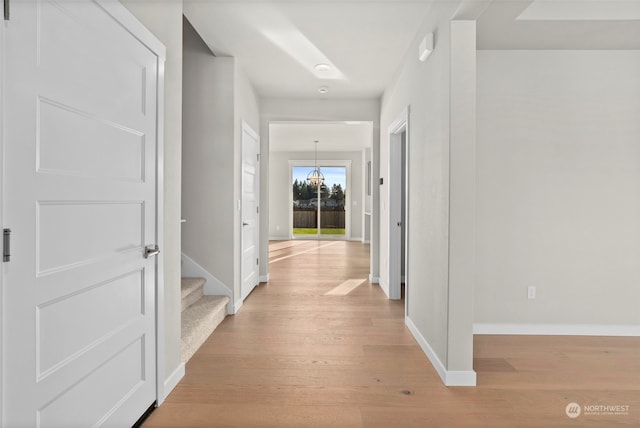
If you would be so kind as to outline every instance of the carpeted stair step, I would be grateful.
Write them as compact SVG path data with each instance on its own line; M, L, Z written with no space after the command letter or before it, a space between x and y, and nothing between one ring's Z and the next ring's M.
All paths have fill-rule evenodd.
M182 313L181 352L182 361L186 363L193 355L220 323L223 321L227 314L226 306L230 299L226 296L211 296L205 295L184 311Z
M206 281L204 278L199 278L183 277L181 283L181 310L184 311L189 307L200 299L204 294L203 288Z

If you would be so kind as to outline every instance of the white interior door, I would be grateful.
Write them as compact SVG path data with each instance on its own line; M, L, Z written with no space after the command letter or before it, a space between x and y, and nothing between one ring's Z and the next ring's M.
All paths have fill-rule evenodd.
M389 298L394 300L401 299L401 278L403 274L402 264L403 260L403 249L404 243L403 234L405 230L403 208L405 202L403 185L405 172L403 166L403 147L406 141L407 129L407 118L402 118L389 127L389 137L390 141L389 148L389 246L388 251Z
M5 159L3 201L5 227L12 229L11 261L3 265L3 378L4 401L3 427L50 427L131 426L156 398L155 295L156 257L143 258L145 246L156 244L156 163L160 58L139 41L126 26L135 20L116 2L37 0L12 2L11 19L5 26Z
M389 186L389 217L390 221L389 228L389 299L401 299L401 268L402 214L402 184L401 151L400 134L391 136L389 155L390 163Z
M244 300L259 282L259 181L259 137L247 124L243 122L242 133L242 229L241 290L241 299Z

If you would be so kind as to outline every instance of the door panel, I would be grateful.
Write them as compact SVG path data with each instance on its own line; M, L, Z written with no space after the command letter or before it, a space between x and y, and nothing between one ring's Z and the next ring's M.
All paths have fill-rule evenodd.
M79 426L131 426L155 400L155 306L156 258L143 258L144 246L156 243L156 200L157 94L159 59L99 4L91 1L13 1L11 19L6 26L5 160L4 221L12 230L12 261L4 266L3 334L4 340L4 426L74 427Z
M145 345L142 337L138 339L107 360L105 364L82 379L70 389L57 396L37 411L37 416L42 427L73 427L90 426L79 423L78 421L93 421L99 425L105 422L104 418L108 418L111 412L117 411L121 401L134 394L145 381L144 370L144 351ZM100 399L86 400L86 397L95 396L96 391L100 391ZM96 415L104 415L101 420L96 420ZM121 372L120 376L114 377L113 372ZM117 425L109 423L108 425L125 427L130 425ZM78 402L84 402L83 406L77 406Z
M258 166L259 142L257 134L243 123L242 146L243 150L242 185L242 224L241 297L243 301L259 282L258 248L259 236L259 216L258 212L259 196L259 171Z
M402 240L401 235L403 225L402 210L402 176L403 172L402 163L402 133L390 135L389 165L390 163L389 182L389 250L388 255L389 265L389 298L394 300L401 299L401 265L402 255L401 244Z
M144 177L144 135L138 132L64 105L45 99L39 99L39 134L37 152L37 168L39 172L60 175L107 178L117 180L143 181ZM74 153L73 157L67 154Z
M49 88L50 99L75 107L81 111L97 113L99 117L108 116L113 122L125 126L134 125L148 111L155 114L153 106L146 105L152 95L142 90L149 76L152 80L155 66L139 58L155 56L141 43L131 43L133 38L118 21L107 15L104 10L91 1L55 0L37 0L39 25L34 40L37 50L32 53L40 70L47 70L42 76L44 84L56 84ZM81 100L64 89L72 86L85 95ZM12 24L21 17L17 15L19 2L13 2Z
M144 206L142 202L130 203L125 202L115 203L111 201L91 201L83 203L62 201L42 201L37 206L37 217L36 252L38 259L38 274L41 275L49 272L72 268L77 265L89 263L101 258L107 258L115 254L134 250L139 255L135 250L144 246ZM65 246L61 248L60 242L65 242Z
M39 305L36 310L36 335L38 339L36 351L37 357L38 377L42 378L61 365L71 361L76 356L122 329L144 315L144 276L141 270L102 283ZM77 320L86 320L87 324L80 324Z

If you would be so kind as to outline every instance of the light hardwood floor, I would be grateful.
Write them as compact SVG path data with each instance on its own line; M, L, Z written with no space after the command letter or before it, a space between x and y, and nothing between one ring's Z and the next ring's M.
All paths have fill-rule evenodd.
M532 427L640 427L640 338L555 337L531 336L476 336L474 350L478 387L446 388L404 325L404 302L387 300L380 288L367 282L369 257L368 246L355 242L293 241L270 244L270 282L259 286L247 299L237 315L228 317L187 364L186 375L166 401L149 418L144 427L394 427L484 427L493 428ZM612 405L629 406L628 415L581 415L573 420L566 415L565 408L571 402L587 405ZM362 279L362 284L346 295L327 295L346 281Z

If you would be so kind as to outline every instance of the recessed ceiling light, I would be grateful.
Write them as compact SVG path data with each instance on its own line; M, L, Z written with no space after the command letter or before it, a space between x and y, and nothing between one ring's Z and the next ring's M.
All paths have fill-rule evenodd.
M331 68L329 65L324 63L321 63L314 66L315 70L319 72L327 72L331 70Z
M321 86L318 90L318 91L320 94L324 94L328 93L329 88L325 86Z

